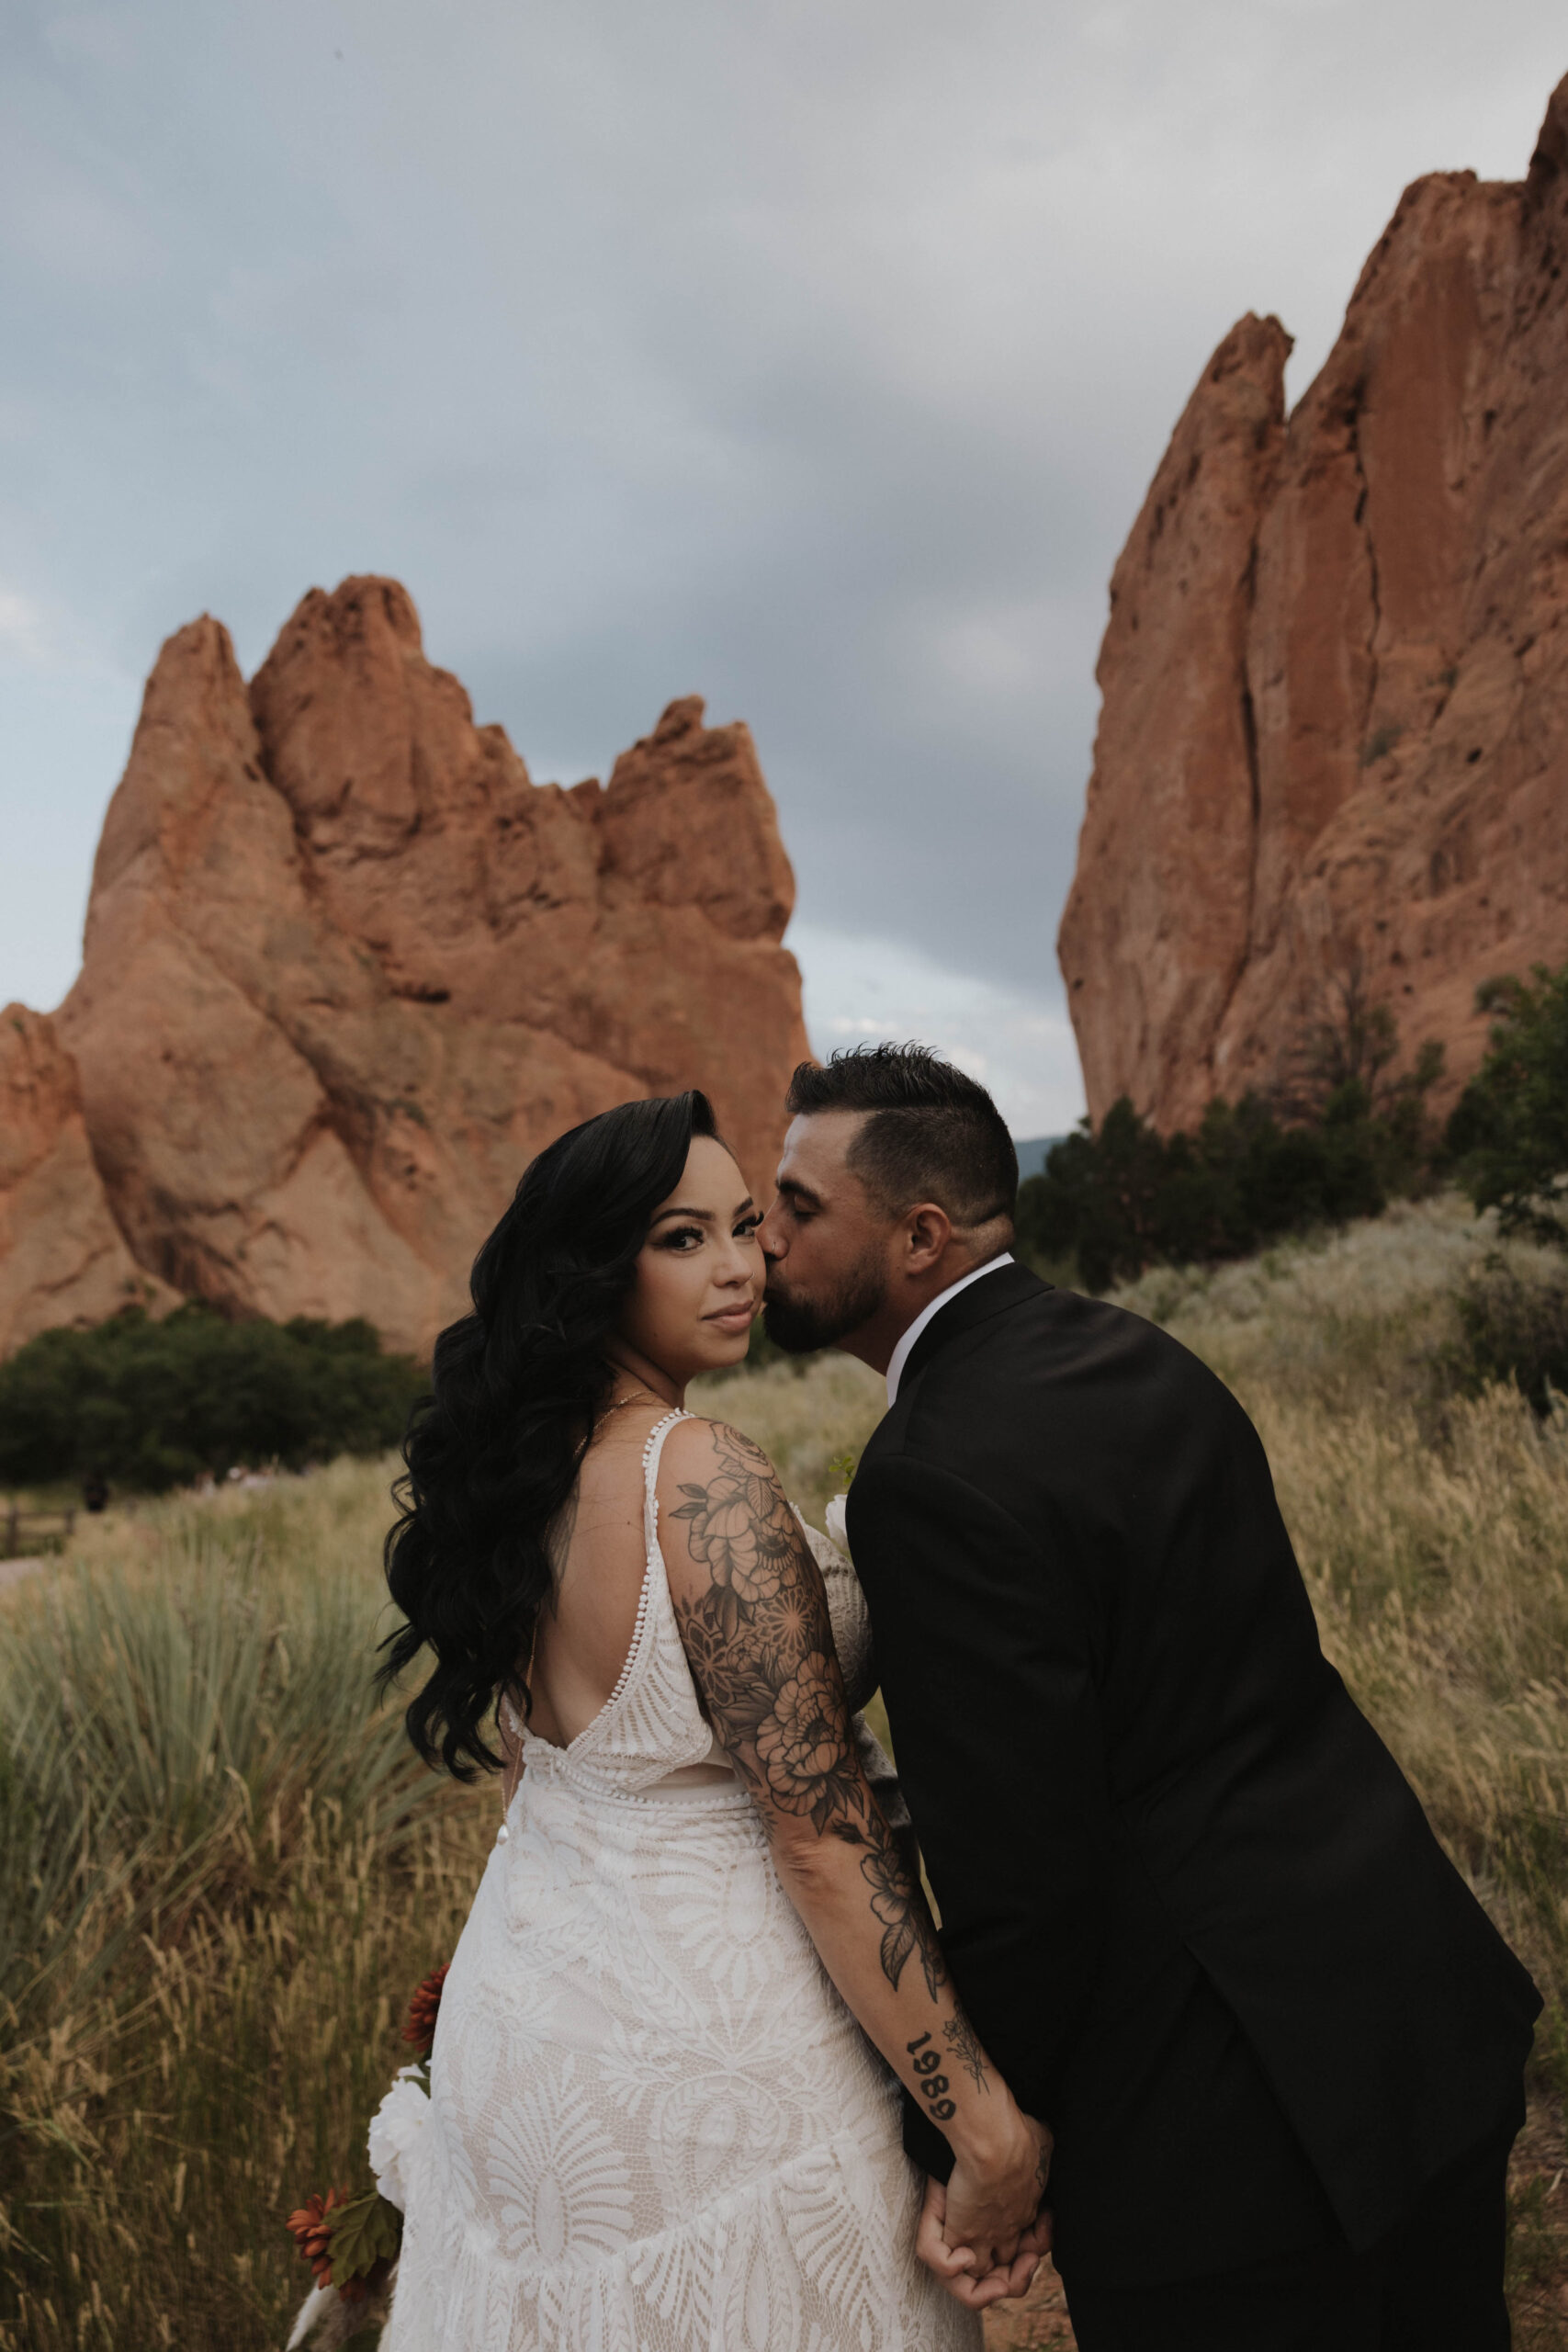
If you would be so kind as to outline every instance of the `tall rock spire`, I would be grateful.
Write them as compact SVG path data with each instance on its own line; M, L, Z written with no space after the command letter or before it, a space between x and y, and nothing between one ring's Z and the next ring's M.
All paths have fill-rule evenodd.
M1473 991L1490 975L1568 957L1568 78L1554 93L1528 181L1483 184L1471 173L1434 175L1409 187L1360 276L1334 350L1287 423L1262 418L1255 454L1229 423L1221 358L1267 332L1247 319L1224 342L1188 408L1117 570L1100 667L1103 708L1080 856L1058 944L1094 1118L1123 1092L1165 1128L1191 1123L1211 1095L1273 1085L1351 974L1369 1001L1390 1006L1408 1056L1429 1037L1447 1048L1446 1102L1477 1064L1486 1040ZM1231 492L1215 506L1216 467Z

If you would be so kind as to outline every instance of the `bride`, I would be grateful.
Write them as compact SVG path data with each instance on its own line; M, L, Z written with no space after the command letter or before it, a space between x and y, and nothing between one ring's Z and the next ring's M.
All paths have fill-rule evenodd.
M389 1644L391 1675L429 1649L434 1662L406 1718L416 1748L458 1774L510 1763L507 1814L446 1982L433 2057L429 2116L404 2161L406 2228L385 2352L971 2352L1041 2199L1043 2135L1017 2108L955 2000L926 1904L872 1791L850 1713L871 1688L863 1608L846 1565L791 1511L767 1460L739 1430L684 1411L686 1382L742 1358L763 1284L756 1209L701 1093L626 1104L575 1128L535 1159L473 1270L474 1309L437 1342L434 1402L412 1432L387 1573L406 1623ZM946 2196L925 2186L900 2147L899 2085L940 2124L956 2155ZM819 1558L840 1590L837 1650ZM486 1738L498 1709L502 1757Z

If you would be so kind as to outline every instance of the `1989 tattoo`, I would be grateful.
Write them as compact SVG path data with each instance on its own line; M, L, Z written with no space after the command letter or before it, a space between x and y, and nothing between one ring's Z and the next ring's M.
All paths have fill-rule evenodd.
M941 2063L940 2052L929 2046L931 2038L928 2033L907 2044L922 2095L931 2101L931 2113L941 2120L950 2120L955 2112L954 2103L946 2095L950 2087L948 2076L940 2071Z
M713 1424L720 1470L704 1485L682 1484L682 1502L669 1515L686 1523L690 1554L712 1579L698 1602L681 1601L678 1613L687 1654L708 1714L739 1771L758 1796L784 1812L808 1816L817 1829L858 1849L873 1914L881 1927L880 1966L895 1989L914 1955L933 2000L947 1979L946 1965L924 1900L910 1878L859 1770L822 1589L795 1521L760 1451L732 1428ZM915 2062L934 2114L945 2120L954 2111L934 2085L941 2061L931 2050L929 2067Z

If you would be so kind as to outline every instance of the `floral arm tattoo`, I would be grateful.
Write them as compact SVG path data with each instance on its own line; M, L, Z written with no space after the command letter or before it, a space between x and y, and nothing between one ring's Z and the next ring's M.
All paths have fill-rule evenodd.
M676 1611L691 1667L710 1720L754 1797L782 1813L809 1817L816 1830L857 1849L873 1914L881 1927L881 1970L896 1990L913 1954L933 2001L949 1974L923 1895L911 1880L858 1763L820 1577L765 1455L733 1428L712 1424L718 1469L705 1484L682 1484L682 1502L667 1515L684 1523L690 1557L710 1578L699 1600L680 1600Z

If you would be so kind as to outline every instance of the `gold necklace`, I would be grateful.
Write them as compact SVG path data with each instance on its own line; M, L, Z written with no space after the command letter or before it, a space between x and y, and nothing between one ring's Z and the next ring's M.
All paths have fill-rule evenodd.
M653 1392L645 1388L626 1396L614 1399L604 1410L605 1415L637 1401L662 1402Z

